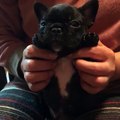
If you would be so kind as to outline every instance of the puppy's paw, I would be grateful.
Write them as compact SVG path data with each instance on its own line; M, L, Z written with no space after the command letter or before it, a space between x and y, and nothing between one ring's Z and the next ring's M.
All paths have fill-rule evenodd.
M99 40L99 36L95 33L89 33L91 32L88 33L83 36L83 42L82 42L84 47L89 47L96 46L97 45Z

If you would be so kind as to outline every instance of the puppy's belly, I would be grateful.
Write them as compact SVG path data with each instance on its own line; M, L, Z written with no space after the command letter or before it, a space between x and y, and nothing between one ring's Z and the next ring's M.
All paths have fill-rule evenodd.
M66 90L66 87L70 80L71 80L72 76L74 73L75 72L73 68L72 63L70 59L66 57L67 58L61 58L58 62L57 68L55 70L55 76L57 77L60 91L60 94L65 97L65 96L69 95L68 94Z

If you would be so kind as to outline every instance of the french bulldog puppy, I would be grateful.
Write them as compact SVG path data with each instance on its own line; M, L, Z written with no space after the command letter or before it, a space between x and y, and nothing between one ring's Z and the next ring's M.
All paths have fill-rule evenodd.
M98 42L99 39L97 34L93 33L87 33L88 29L92 26L95 20L98 9L98 0L89 0L89 1L79 8L77 8L68 4L58 4L53 6L49 8L44 5L40 3L36 3L34 6L34 10L39 22L39 31L34 35L32 40L34 45L40 48L52 51L58 54L58 65L55 70L55 74L52 78L51 81L47 87L42 91L45 102L48 107L50 112L51 112L52 116L55 120L75 120L79 116L79 112L81 108L79 104L81 99L81 95L85 93L81 93L82 89L80 87L80 78L72 62L67 56L68 55L84 47L89 47L96 46Z

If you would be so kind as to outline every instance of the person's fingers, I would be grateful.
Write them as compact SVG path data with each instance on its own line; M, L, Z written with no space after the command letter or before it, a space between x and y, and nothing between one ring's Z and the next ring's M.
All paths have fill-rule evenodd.
M49 81L50 80L45 80L47 81L42 81L34 83L32 83L28 82L28 85L29 89L35 92L38 92L42 90L48 85Z
M75 64L76 69L81 71L86 72L93 75L106 75L111 74L114 70L115 69L114 66L110 65L110 63L106 61L107 62L92 62L81 59L77 59L79 60L76 60L74 64Z
M41 71L50 70L54 68L55 68L56 64L56 62L43 60L39 60L29 59L25 59L22 64L23 69L22 67L22 69L25 71L33 72L37 71Z
M50 79L53 74L53 71L49 71L45 72L24 72L24 77L27 82L34 83L42 81L46 81Z
M51 60L55 60L57 57L58 56L54 53L46 50L40 49L33 45L28 45L30 46L27 46L25 50L23 51L23 55L24 54L26 58L33 58L42 59Z
M102 47L103 46L94 46L96 47L88 48L84 48L79 50L73 54L72 53L73 59L86 58L90 58L94 59L98 61L102 61L106 59L107 58L106 54L102 54L106 52L105 51Z
M94 76L90 74L83 72L78 73L80 74L80 80L82 80L90 86L93 87L104 87L104 86L108 85L109 82L108 77L109 76Z
M104 89L105 87L106 86L100 87L102 86L98 87L94 87L89 84L88 84L84 81L80 81L81 86L84 90L90 94L94 94L98 93Z

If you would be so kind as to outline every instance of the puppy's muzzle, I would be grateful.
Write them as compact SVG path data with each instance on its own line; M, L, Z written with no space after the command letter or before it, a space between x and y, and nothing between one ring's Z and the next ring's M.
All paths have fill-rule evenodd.
M55 23L53 26L52 24L50 28L52 28L50 30L51 34L55 35L55 36L59 35L58 36L63 34L63 26L59 23Z
M62 34L62 29L60 27L56 27L51 29L51 33L57 35L57 34L60 35Z

